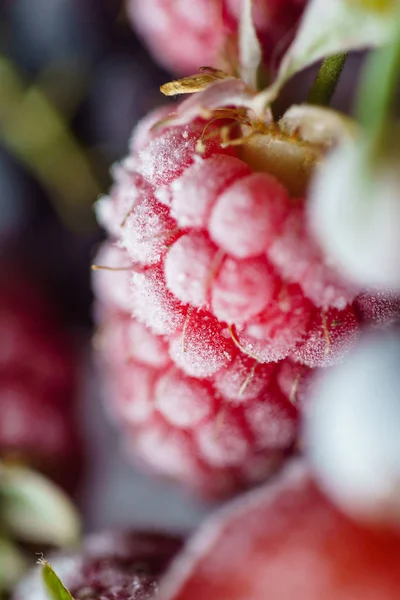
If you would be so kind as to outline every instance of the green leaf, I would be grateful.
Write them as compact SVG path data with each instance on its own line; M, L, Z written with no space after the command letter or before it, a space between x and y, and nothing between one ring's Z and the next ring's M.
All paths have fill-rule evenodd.
M11 589L23 574L27 567L28 563L24 555L17 546L12 543L11 541L4 538L0 538L0 592Z
M377 47L386 44L393 35L399 9L399 0L310 0L295 39L284 57L276 80L264 93L262 100L267 103L273 101L286 81L299 71L316 62L329 56L370 47Z
M54 571L51 566L48 562L44 560L40 560L39 562L42 566L42 577L45 588L47 595L50 600L74 600L71 594Z
M2 522L8 533L21 541L45 543L58 546L68 546L73 545L79 540L80 532L80 520L77 512L73 505L61 489L40 474L25 467L6 465L0 465L1 484L0 489L1 513Z

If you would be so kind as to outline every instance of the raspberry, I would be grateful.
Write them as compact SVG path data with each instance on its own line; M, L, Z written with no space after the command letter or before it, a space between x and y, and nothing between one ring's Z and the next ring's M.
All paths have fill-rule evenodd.
M398 530L386 531L364 528L351 521L335 509L317 488L307 470L298 464L288 469L271 485L263 487L242 498L209 519L194 536L164 579L160 592L161 600L240 600L273 598L279 600L294 598L313 600L347 600L351 598L376 598L395 600L400 582L398 563L398 553L400 549L400 535Z
M306 335L312 312L312 306L303 296L298 285L284 285L275 295L270 303L255 319L248 322L243 330L238 330L238 340L242 348L250 355L255 357L261 362L276 362L287 357L297 344Z
M70 342L46 298L41 291L27 281L26 274L15 266L2 264L0 275L0 379L0 459L14 458L45 473L70 491L75 490L80 475L81 447L74 416L75 406L74 399L77 381L76 365Z
M60 553L50 557L51 565L76 600L100 598L104 600L148 600L157 594L159 579L183 543L178 537L154 532L106 532L89 535L85 540L81 549L72 553ZM39 570L36 569L17 586L13 600L21 600L29 597L33 600L45 600L48 596L44 589Z
M297 361L312 368L330 366L340 361L356 340L359 334L359 321L353 308L349 305L345 310L340 311L336 309L331 309L327 311L316 311L314 318L306 338L294 351L292 356Z
M201 65L213 65L223 52L226 36L233 36L237 34L242 4L240 0L222 0L222 2L210 2L206 0L196 0L189 5L183 0L152 0L145 4L139 0L127 0L128 13L133 25L148 45L155 58L163 65L176 72L186 74L195 72ZM263 46L264 58L268 65L274 57L278 58L277 46L283 40L288 44L291 38L287 34L294 34L294 29L307 0L258 0L254 5L254 14L257 31Z
M300 203L292 207L279 236L273 242L268 251L268 258L283 278L288 281L298 283L306 297L310 299L315 305L323 308L334 307L340 309L344 309L346 305L354 300L355 294L352 288L339 274L326 264L321 251L307 230L304 206L304 201L296 201Z
M233 125L240 138L236 112L225 109L222 118L197 119L185 125L167 124L149 131L149 121L139 126L132 141L130 153L117 170L118 176L109 204L121 195L134 199L116 233L108 226L113 237L101 250L110 254L102 262L120 270L99 270L95 275L95 289L99 297L96 314L99 327L98 346L108 388L106 406L121 428L127 455L160 474L183 483L202 494L232 494L240 488L264 481L295 447L300 411L307 404L312 373L309 367L330 364L358 332L358 320L350 304L341 311L332 307L322 314L316 303L342 303L348 291L303 229L293 237L299 244L298 256L293 252L292 222L299 220L299 202L291 199L285 185L267 172L258 172L235 155L237 146L221 149L222 127ZM267 256L280 244L289 246L287 262L271 265ZM285 265L297 260L301 268L290 274ZM332 336L329 361L325 352L327 333ZM306 281L316 293L311 301L306 295ZM338 315L346 317L344 326L338 326ZM321 326L322 315L326 316L326 332ZM201 157L195 150L205 148Z
M278 233L288 211L288 195L283 186L273 177L264 173L255 173L236 182L220 195L214 207L210 217L209 230L211 238L228 253L237 258L247 258L262 254Z

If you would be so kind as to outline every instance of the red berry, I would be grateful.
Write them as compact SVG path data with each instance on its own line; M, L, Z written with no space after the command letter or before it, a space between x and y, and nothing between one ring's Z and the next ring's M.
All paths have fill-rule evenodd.
M368 291L364 292L358 296L354 304L362 322L379 326L392 324L400 319L400 293L387 290L378 290L376 291Z
M397 598L400 581L400 572L398 568L398 554L400 550L400 535L397 530L387 531L364 528L354 523L337 511L317 489L304 467L293 465L273 483L247 495L210 518L188 544L164 580L160 592L160 600L264 600L268 598L283 600L294 598L301 600L346 600L362 598L393 600Z
M309 400L313 381L316 375L316 370L295 362L290 359L287 359L279 363L277 374L277 383L283 393L290 402L300 407L301 409L306 408Z
M101 299L102 305L110 309L119 310L129 312L132 306L131 295L131 285L132 273L135 267L126 252L115 243L106 242L101 247L94 260L94 272L92 278L92 283L96 296Z
M217 372L213 379L214 386L224 399L236 403L245 403L256 398L261 397L269 385L275 372L276 368L275 363L261 364L254 359L239 352L227 367Z
M358 337L359 333L359 322L354 310L350 305L341 311L333 308L326 311L316 311L313 320L306 337L293 352L292 357L297 361L312 368L330 366L341 360L344 355L351 347Z

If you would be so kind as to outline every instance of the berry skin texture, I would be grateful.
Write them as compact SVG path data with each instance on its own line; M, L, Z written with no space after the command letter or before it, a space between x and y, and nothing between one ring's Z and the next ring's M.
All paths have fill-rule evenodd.
M151 532L116 532L106 531L101 533L92 534L85 539L81 549L72 553L59 553L50 558L52 567L76 600L149 600L157 594L159 579L182 544L182 540L177 537ZM18 585L11 600L23 600L28 597L32 600L44 600L48 598L41 581L40 570L36 569Z
M288 188L269 173L257 172L237 156L237 146L221 148L221 127L238 124L234 119L196 119L183 126L164 122L158 127L152 127L159 115L153 114L135 129L128 156L115 169L116 181L102 213L109 236L96 260L103 268L94 273L95 315L99 328L95 341L106 389L106 409L121 431L122 446L128 459L161 476L181 483L203 496L230 496L239 490L265 481L295 449L302 410L307 407L313 379L313 370L340 360L358 334L360 316L353 304L346 304L354 294L328 264L305 227L303 201L291 198ZM278 256L272 249L280 246Z
M306 468L300 464L292 464L274 482L242 497L211 517L191 539L163 580L159 596L160 600L259 600L286 600L293 598L301 600L347 600L358 598L393 600L397 598L400 575L398 567L398 555L400 548L400 534L397 530L385 531L365 528L351 521L336 510L317 488Z
M209 225L210 236L221 248L232 256L238 258L248 258L262 254L278 233L288 212L288 196L286 190L275 178L264 173L255 173L247 177L239 180L220 196L215 205L212 212Z

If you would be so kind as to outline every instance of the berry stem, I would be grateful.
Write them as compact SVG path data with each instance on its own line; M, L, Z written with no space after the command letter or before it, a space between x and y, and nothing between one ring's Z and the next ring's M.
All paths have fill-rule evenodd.
M341 53L326 58L324 59L308 96L308 103L323 106L329 105L330 101L338 83L347 57L347 53Z
M390 43L372 54L367 61L357 94L356 113L361 123L369 134L368 154L373 160L385 144L394 112L394 105L396 98L396 92L399 80L400 62L400 10L397 15L397 20L393 38Z

